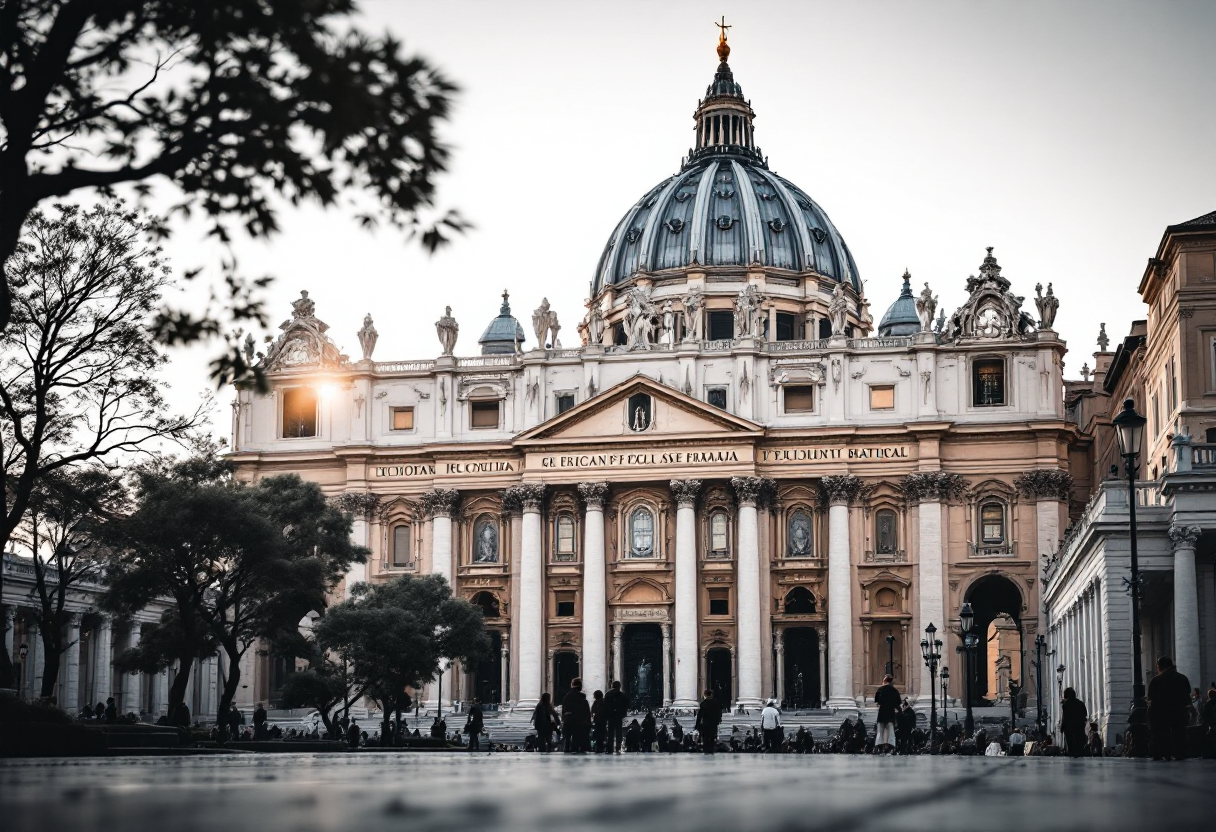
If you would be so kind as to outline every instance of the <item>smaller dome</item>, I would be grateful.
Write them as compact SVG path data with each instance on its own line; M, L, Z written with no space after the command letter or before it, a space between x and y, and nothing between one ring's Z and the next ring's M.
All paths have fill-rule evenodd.
M519 351L519 345L525 340L525 333L519 322L512 316L508 300L510 294L504 289L499 316L492 320L479 339L482 355L514 354Z
M920 331L920 322L910 284L910 274L906 269L903 278L903 285L899 296L883 316L878 327L878 337L885 337L913 335Z

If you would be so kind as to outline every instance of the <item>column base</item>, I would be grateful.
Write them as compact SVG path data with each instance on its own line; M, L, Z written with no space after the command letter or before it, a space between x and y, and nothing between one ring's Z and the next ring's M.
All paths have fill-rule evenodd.
M857 711L859 710L855 699L851 697L839 696L829 697L825 707L836 710L846 710Z
M691 699L686 699L676 698L669 703L669 707L676 708L695 708L699 707L699 701Z
M534 709L539 703L539 697L535 698L522 698L515 703L513 707L514 710L523 709Z
M736 699L734 707L737 708L758 708L763 707L765 700L755 697L740 697Z

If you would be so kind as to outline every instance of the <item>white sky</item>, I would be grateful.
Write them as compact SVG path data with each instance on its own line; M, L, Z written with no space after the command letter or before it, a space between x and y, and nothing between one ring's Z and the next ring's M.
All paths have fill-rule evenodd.
M804 189L826 210L854 253L876 321L895 298L906 266L917 289L928 280L948 314L963 301L965 278L976 271L989 244L1032 315L1034 284L1052 282L1061 303L1056 327L1071 346L1066 373L1075 379L1093 351L1100 321L1116 343L1144 311L1134 291L1166 225L1216 210L1216 2L1021 2L510 2L363 0L367 29L393 32L464 88L444 136L454 149L453 170L440 181L440 204L460 209L478 228L432 258L387 229L368 234L339 209L287 208L279 216L283 232L270 241L237 242L242 272L277 276L267 298L274 326L289 316L289 302L307 288L338 344L357 359L356 331L369 310L380 333L376 360L431 358L440 352L433 324L448 303L461 326L457 355L478 354L476 340L497 311L501 289L510 288L514 315L526 324L544 295L560 315L565 343L573 346L593 270L615 223L646 190L674 171L693 140L692 111L715 71L716 19L724 13L731 28L731 66L757 114L756 137L772 168ZM206 384L206 364L215 348L176 353L171 373L176 398L185 407ZM187 224L165 247L178 269L215 264L224 252ZM226 407L214 427L227 435Z

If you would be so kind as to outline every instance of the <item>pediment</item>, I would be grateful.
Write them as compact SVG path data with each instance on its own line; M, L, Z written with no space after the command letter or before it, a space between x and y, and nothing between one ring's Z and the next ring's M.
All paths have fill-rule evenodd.
M762 435L764 429L760 425L709 405L640 374L519 435L514 444L583 443L592 441L707 436L724 439L730 437L748 438ZM638 413L637 405L645 399L649 400L649 413Z

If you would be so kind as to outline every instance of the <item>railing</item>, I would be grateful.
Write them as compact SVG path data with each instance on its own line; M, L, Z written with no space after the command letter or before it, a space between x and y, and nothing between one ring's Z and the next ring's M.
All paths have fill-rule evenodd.
M570 349L547 350L547 358L551 359L570 358L577 358L581 356L583 352L581 348L572 348Z
M382 560L381 563L381 572L396 571L416 571L417 566L417 562L412 560L402 563L398 563Z
M797 352L822 352L828 350L829 339L821 339L819 340L799 340L766 342L761 349L766 353Z
M848 349L861 351L894 348L905 348L911 346L914 338L908 337L888 337L881 338L848 339L847 344Z
M1194 468L1212 468L1216 467L1216 444L1192 444L1192 464Z
M892 552L875 552L867 550L863 556L865 562L884 563L903 563L907 562L907 554L906 550L900 550Z
M516 362L516 357L513 355L504 355L502 356L487 356L463 358L457 358L457 367L471 367L513 366Z
M970 557L975 558L1007 558L1016 557L1017 553L1016 544L1002 544L992 545L969 542Z
M1163 507L1169 504L1168 498L1163 494L1161 487L1159 483L1138 483L1135 488L1137 506L1146 508L1151 507ZM1122 502L1125 504L1126 500Z
M422 360L424 361L400 362L376 362L373 367L377 373L427 372L432 371L437 363L433 360Z

